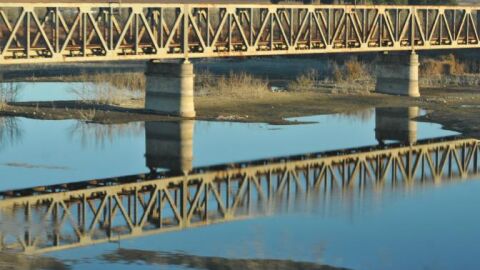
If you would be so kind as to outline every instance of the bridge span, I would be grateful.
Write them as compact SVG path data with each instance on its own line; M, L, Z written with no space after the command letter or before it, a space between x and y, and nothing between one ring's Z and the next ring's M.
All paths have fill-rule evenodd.
M174 59L221 57L236 57L270 55L286 55L348 52L401 51L444 49L479 48L480 7L452 6L427 6L323 5L218 4L107 3L0 3L0 64L83 61Z
M335 194L346 196L369 189L376 192L434 184L471 178L478 176L480 143L474 139L449 137L430 140L425 140L405 145L401 143L283 157L191 169L183 173L175 171L126 176L0 192L0 249L31 253L40 253L177 230L268 215L294 203L307 202L315 209Z
M150 60L147 70L146 109L154 112L185 117L195 117L193 95L193 66L188 60L195 58L232 57L340 53L383 52L398 53L403 51L407 55L384 56L384 60L379 63L376 91L398 95L419 96L418 79L418 56L415 51L439 49L448 50L467 48L479 48L480 7L453 6L298 5L248 4L184 4L150 3L38 3L17 2L13 3L0 3L0 64L18 64L130 60ZM161 63L168 60L174 61L170 63Z

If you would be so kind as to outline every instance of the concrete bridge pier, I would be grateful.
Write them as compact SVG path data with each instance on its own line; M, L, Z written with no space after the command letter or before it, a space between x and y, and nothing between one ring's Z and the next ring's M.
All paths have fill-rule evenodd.
M167 115L185 117L195 117L194 98L194 79L193 64L187 61L181 62L164 62L152 61L147 64L146 77L146 86L145 109L152 112Z
M420 96L418 79L419 81L419 56L413 51L410 55L400 54L390 54L382 55L382 58L378 64L376 72L377 76L376 87L376 92L388 94L414 97L418 97Z
M192 170L193 150L194 120L184 120L177 122L145 122L146 146L146 165L152 172L159 168L165 168L175 173L186 174Z
M378 142L382 144L386 141L398 141L405 144L414 144L417 140L417 121L411 120L419 115L419 107L410 107L406 108L375 108L375 136Z

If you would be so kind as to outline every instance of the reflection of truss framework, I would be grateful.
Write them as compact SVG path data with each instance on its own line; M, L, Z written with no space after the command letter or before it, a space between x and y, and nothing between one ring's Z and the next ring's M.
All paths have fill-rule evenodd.
M102 180L37 188L15 192L3 192L0 209L2 223L0 229L3 249L11 249L29 252L43 252L168 231L234 220L268 214L276 208L302 198L327 196L335 191L363 190L368 187L379 191L386 187L408 186L412 187L426 183L439 183L447 179L462 179L477 174L478 167L479 147L477 140L460 139L424 141L411 146L390 146L382 148L362 148L322 153L199 169L186 176L168 176L147 180L142 176L132 176L119 179L124 183L119 184L117 179Z
M174 58L269 55L379 51L399 51L403 50L479 48L479 8L472 7L404 6L364 6L293 5L163 4L127 4L8 3L1 3L0 8L0 63L45 62Z

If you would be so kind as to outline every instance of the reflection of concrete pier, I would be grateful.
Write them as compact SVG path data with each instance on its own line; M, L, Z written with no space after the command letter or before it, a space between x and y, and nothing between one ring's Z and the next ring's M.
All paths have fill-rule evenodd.
M375 108L375 135L377 140L381 143L390 140L398 141L404 143L411 144L417 142L417 123L413 119L419 115L419 111L418 107L411 107L407 108Z
M166 168L177 173L187 173L192 169L193 149L194 121L192 120L183 120L185 121L173 122L145 122L146 146L146 166L152 170L159 168Z

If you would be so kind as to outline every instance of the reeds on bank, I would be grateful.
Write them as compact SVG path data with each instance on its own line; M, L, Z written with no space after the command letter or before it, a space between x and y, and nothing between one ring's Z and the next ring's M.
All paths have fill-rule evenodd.
M81 74L77 79L83 83L75 86L71 90L80 100L85 101L93 102L97 104L114 104L118 105L127 100L143 98L145 86L145 77L143 73L130 73L100 73L88 75L86 74Z

